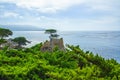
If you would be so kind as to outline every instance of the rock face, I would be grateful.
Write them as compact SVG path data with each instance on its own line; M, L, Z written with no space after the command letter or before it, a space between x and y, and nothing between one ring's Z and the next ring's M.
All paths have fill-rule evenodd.
M65 51L63 40L63 38L58 39L54 38L51 38L50 41L46 41L41 48L41 51L53 51L54 48L57 47L60 49L58 50Z

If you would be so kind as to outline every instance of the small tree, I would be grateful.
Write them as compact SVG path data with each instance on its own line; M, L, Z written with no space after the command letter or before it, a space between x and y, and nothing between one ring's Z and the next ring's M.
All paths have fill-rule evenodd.
M60 35L56 34L57 30L53 29L48 29L44 31L46 32L44 33L50 34L49 39L50 37L50 46L53 47L52 39L55 39Z
M46 30L45 31L46 34L50 34L50 36L54 33L56 33L58 31L54 29L48 29Z
M7 37L13 34L13 32L12 31L8 29L0 28L0 39L4 39L2 38Z
M23 37L17 37L12 40L17 43L18 43L18 48L22 48L22 45L28 45L26 44L31 42L25 39L27 38Z
M0 48L2 44L8 42L3 38L6 37L7 37L13 34L11 30L2 28L0 28Z
M46 30L45 31L46 34L50 34L50 39L52 38L56 38L60 35L56 34L57 30L53 29L48 29Z

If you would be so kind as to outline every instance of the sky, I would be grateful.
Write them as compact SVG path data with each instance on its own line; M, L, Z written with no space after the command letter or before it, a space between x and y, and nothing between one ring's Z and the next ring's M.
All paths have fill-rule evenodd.
M101 31L105 31L120 30L120 0L0 0L0 24L3 25L30 25L42 28L53 28L62 31Z

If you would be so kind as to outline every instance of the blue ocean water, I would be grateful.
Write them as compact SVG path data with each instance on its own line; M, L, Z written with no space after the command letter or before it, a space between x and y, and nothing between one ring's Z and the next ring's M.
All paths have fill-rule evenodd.
M57 33L61 36L59 37L63 37L64 41L64 44L77 45L79 45L83 50L88 51L88 50L94 53L95 54L97 53L103 57L108 59L113 58L119 62L120 64L120 31L75 31L77 32L73 31L65 31L63 32L59 32ZM29 40L33 42L32 43L26 46L29 47L33 45L44 41L49 40L49 36L48 34L44 34L44 32L42 31L13 31L14 35L13 34L12 38L20 36L24 36L25 37Z

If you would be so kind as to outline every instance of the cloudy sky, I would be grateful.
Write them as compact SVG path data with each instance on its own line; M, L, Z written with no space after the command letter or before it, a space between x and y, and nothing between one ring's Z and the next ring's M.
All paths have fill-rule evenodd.
M13 24L20 25L18 24L25 25L34 25L38 27L49 28L54 28L58 30L80 30L120 30L120 0L0 0L0 24Z

